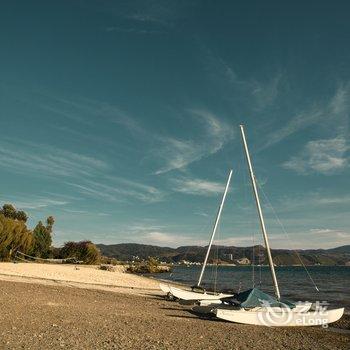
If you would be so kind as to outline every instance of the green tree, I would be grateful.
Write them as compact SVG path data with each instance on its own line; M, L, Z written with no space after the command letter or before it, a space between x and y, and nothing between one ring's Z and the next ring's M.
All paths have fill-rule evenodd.
M51 234L53 229L53 227L55 220L53 216L49 216L46 220L46 227L47 231Z
M6 218L16 219L16 213L17 215L16 208L11 204L4 204L1 210L0 211Z
M20 221L22 221L27 222L28 218L27 214L23 211L17 211L16 216L15 218Z
M60 250L60 258L75 258L78 260L82 261L87 264L95 264L99 262L101 258L100 250L90 241L70 242L66 242Z
M31 250L33 242L33 233L27 227L24 221L20 221L7 217L2 213L0 213L0 258L7 260L11 258L14 254L18 250L24 253L28 253Z
M46 258L50 257L51 251L52 239L51 234L52 230L52 226L45 226L40 220L34 229L33 234L34 241L33 248L31 254L37 257Z
M4 204L2 208L1 210L0 208L0 213L1 213L7 218L15 219L17 220L26 222L28 218L26 213L25 212L20 210L18 212L16 209L12 204Z

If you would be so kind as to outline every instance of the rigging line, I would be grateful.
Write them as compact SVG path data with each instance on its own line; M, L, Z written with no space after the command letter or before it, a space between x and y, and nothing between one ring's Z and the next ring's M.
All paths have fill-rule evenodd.
M255 285L255 248L254 231L252 231L252 241L253 245L252 250L252 286L254 289Z
M198 233L203 234L201 233L206 233L210 231L211 223L211 217L206 219L208 221L200 225L197 231ZM192 247L191 245L188 245L183 256L183 260L186 260Z
M259 286L261 289L262 281L262 268L261 263L262 265L261 258L261 247L259 243L258 248L258 256L259 272Z
M202 229L205 229L206 233L208 230L208 233L212 224L212 217L210 216L207 223L203 225L202 224ZM211 278L208 280L211 281L213 280L213 270L211 270L212 274L211 273ZM188 254L189 250L190 249L191 249L190 245L186 251L185 256ZM205 271L204 269L204 275L205 273L206 269ZM213 217L215 215L214 213ZM211 253L210 251L209 254Z
M247 173L244 171L242 171L243 178L244 198L244 204L246 208L249 208L249 218L248 227L250 226L253 247L252 248L252 260L251 264L252 270L252 286L254 289L255 285L255 247L254 249L255 243L255 233L253 229L253 213L251 209L252 209L248 204L248 184ZM244 148L242 144L241 150L241 154L240 161L243 169L245 163L244 154ZM251 193L250 190L249 193Z
M263 194L263 195L271 209L272 209L274 215L277 221L281 227L283 232L287 238L289 242L292 246L294 245L291 240L284 226L277 215L276 211L275 210L267 196L264 191L262 187L258 182L256 178L256 182L258 183L259 188ZM319 292L319 288L318 287L307 268L303 261L300 255L297 251L296 249L292 248L292 249L298 258L302 265L309 278L316 290L317 291Z
M218 272L219 254L219 246L217 243L216 248L216 263L215 267L214 282L214 292L218 291L217 290L217 280ZM221 235L221 231L220 226L221 225L219 222L218 233L217 237L218 243L219 243Z
M253 216L254 218L253 212L251 206L249 211L250 213L250 228L252 236L252 241L253 245L252 250L252 281L253 289L255 286L255 265L256 265L255 261L256 257L255 248L256 243L255 238L256 240L255 233L255 228L253 222L254 221Z

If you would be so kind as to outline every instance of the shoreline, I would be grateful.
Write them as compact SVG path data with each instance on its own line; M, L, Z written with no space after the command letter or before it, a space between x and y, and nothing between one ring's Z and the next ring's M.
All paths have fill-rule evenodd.
M131 293L152 293L161 292L159 288L159 283L154 279L125 272L123 266L119 265L115 266L115 271L104 271L99 269L99 265L84 265L62 264L23 263L1 262L0 265L0 280L14 282L36 283L46 285L58 285L67 286L85 289L94 289L118 292L122 292L126 290Z
M242 349L247 348L264 349L301 349L317 347L321 349L347 349L350 341L350 316L344 316L337 324L331 325L328 330L318 327L300 327L271 328L230 323L198 315L191 311L191 306L180 305L175 302L166 301L158 286L159 280L142 276L128 274L120 271L112 272L99 270L95 267L82 267L76 270L74 265L63 267L59 265L36 264L17 266L17 274L13 275L8 274L14 267L0 262L0 306L3 311L0 315L0 321L3 326L0 347L11 349L24 348L44 349L63 347L78 349L185 349ZM57 279L37 278L41 275L53 271L57 272ZM84 278L94 276L92 281L100 280L100 284L84 283ZM64 280L63 270L69 276L75 276L74 280ZM25 269L30 271L26 274L32 276L24 276ZM35 277L33 270L38 270Z

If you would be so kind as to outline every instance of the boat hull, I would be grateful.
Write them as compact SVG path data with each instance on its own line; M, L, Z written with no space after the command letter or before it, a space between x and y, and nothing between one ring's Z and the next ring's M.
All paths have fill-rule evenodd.
M169 285L161 283L160 282L159 286L162 291L166 294L170 293L170 290Z
M228 310L233 310L234 308L232 305L222 304L221 300L200 300L197 305L192 308L193 311L203 314L216 314L216 308ZM302 302L296 304L295 308L291 309L288 309L292 312L297 313L305 312L304 313L309 311L313 303L309 302ZM278 307L273 307L269 309L271 309L274 311L278 311L281 309ZM260 308L260 310L265 309L266 311L266 308Z
M213 294L196 292L184 290L179 288L169 286L169 290L170 288L170 293L175 297L181 300L218 300L222 298L232 297L234 295L221 293L217 294Z
M245 309L232 310L216 308L215 313L217 318L232 322L254 325L277 327L303 326L315 326L326 325L335 322L341 318L344 312L344 308L322 311L300 312L290 312L271 310L243 310Z

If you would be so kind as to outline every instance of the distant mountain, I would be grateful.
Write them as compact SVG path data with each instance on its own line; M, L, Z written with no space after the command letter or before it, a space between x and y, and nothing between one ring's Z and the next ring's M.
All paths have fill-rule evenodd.
M207 247L193 246L182 246L177 248L163 247L131 243L109 245L101 244L97 245L103 255L108 257L112 257L122 261L129 261L137 259L146 259L150 256L156 257L163 261L170 262L179 262L183 260L193 262L203 262L206 253ZM306 265L350 265L350 245L329 249L300 250L296 251L284 249L272 249L273 258L276 265L300 265L302 261ZM259 246L244 247L226 246L213 246L209 258L209 262L218 261L225 263L236 263L239 261L248 261L246 260L240 260L245 258L256 264L268 264L265 247Z
M336 248L328 249L327 252L331 252L340 253L350 254L350 245L343 245L345 246L341 246Z

